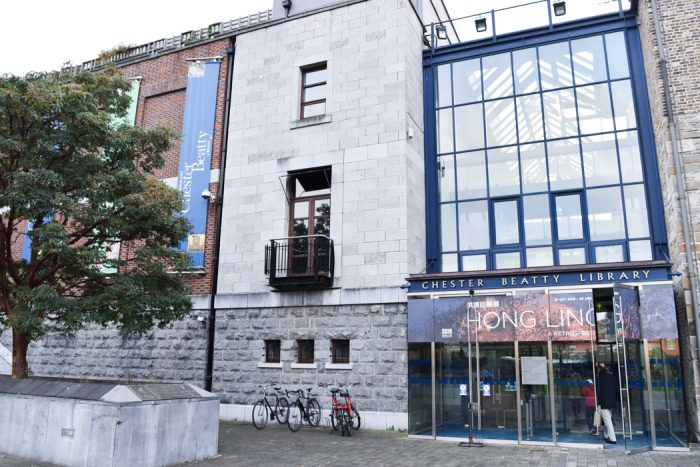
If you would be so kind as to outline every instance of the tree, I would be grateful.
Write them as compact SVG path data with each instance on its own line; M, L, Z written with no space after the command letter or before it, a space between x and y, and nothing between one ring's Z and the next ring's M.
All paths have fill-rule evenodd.
M130 83L113 66L100 73L62 71L28 75L24 77L0 76L0 328L12 328L13 378L27 378L27 350L30 343L53 331L69 335L91 323L116 326L124 336L139 335L155 326L163 327L183 317L192 307L180 273L189 266L189 259L174 250L187 234L189 225L186 219L175 215L182 203L179 193L151 175L164 164L163 153L169 149L172 136L168 129L135 127L113 123L125 115L130 103ZM26 234L32 253L24 260L17 251ZM108 248L120 241L124 247L120 258L109 259ZM107 267L118 272L109 274Z

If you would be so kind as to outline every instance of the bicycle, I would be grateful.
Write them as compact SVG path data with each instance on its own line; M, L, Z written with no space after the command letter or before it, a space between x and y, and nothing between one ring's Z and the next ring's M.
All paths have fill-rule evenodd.
M296 400L290 405L287 422L289 428L293 433L299 430L304 420L311 426L319 426L321 415L321 410L319 402L312 396L311 392L312 388L308 388L305 396L303 388L291 392L293 398L296 396ZM287 396L290 397L290 391L287 391ZM302 403L302 399L306 400L306 404Z
M252 418L253 423L256 429L261 430L266 426L268 419L276 420L280 424L287 423L289 411L289 403L285 397L280 397L277 392L281 390L281 387L268 385L258 385L263 397L254 404ZM268 396L267 388L274 389L275 402L274 409L267 398Z
M337 388L330 388L332 406L330 415L331 423L333 430L337 431L339 426L341 429L341 436L347 435L351 435L349 428L355 430L359 430L361 423L361 416L354 403L349 392L353 385L349 385L345 391L342 384ZM338 399L338 394L346 400L342 404ZM324 384L319 384L320 387L328 387Z

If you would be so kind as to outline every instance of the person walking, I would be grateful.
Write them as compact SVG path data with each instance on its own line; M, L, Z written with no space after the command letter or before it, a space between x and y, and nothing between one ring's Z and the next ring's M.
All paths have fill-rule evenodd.
M590 379L586 379L581 388L580 393L584 400L585 417L589 433L592 434L597 434L597 430L594 426L594 415L596 407L595 398L595 389L593 385L593 381Z
M598 366L597 388L598 402L601 408L601 412L604 429L603 430L603 436L606 443L611 444L616 444L616 439L612 417L612 411L616 408L619 397L619 385L617 377L608 369L604 363L600 362Z

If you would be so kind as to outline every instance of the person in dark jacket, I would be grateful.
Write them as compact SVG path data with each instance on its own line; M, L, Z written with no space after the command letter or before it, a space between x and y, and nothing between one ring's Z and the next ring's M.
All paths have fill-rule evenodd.
M598 363L597 392L598 405L600 405L603 424L604 425L603 436L606 443L612 444L616 444L616 438L612 421L612 411L616 408L619 397L619 382L617 376L611 372L603 362Z

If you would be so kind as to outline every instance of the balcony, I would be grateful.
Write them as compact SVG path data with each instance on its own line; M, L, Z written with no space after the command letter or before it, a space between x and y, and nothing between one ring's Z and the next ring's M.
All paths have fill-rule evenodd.
M334 271L334 251L333 240L323 235L312 235L308 236L292 237L271 240L269 245L265 246L265 273L268 277L270 286L280 290L324 289L332 287Z

